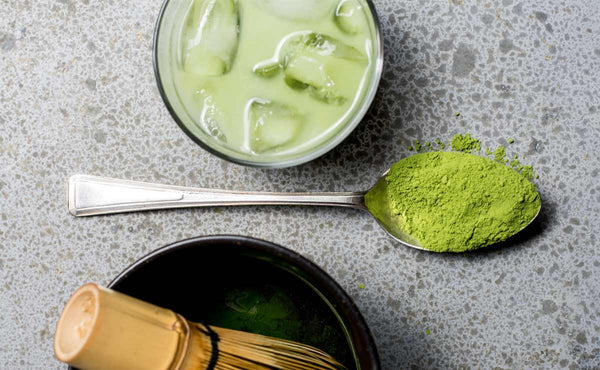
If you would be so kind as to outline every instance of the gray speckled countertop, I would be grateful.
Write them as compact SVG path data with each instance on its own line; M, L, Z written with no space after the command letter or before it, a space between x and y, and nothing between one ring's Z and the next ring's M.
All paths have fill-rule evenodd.
M66 299L81 284L91 281L105 284L134 260L165 244L193 236L218 233L243 234L267 239L297 250L326 269L352 295L373 330L385 368L600 368L600 215L600 1L441 0L376 0L386 46L385 72L376 101L366 119L348 140L321 159L300 167L283 170L249 169L221 161L200 149L173 123L156 90L152 67L152 34L161 1L44 0L40 1L3 0L0 5L0 365L4 369L60 369L51 352L55 323ZM509 247L464 255L438 255L405 248L393 243L367 214L352 210L315 208L254 208L186 210L77 219L66 213L66 177L82 173L195 186L252 190L297 191L349 191L365 189L393 162L409 154L406 147L414 140L448 139L460 132L470 132L490 147L514 138L508 154L524 154L541 176L536 182L545 204L540 220Z

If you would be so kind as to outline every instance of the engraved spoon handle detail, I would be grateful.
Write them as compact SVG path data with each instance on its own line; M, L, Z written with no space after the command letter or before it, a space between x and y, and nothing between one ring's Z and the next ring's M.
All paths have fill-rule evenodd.
M343 193L279 193L257 192L231 191L173 186L84 175L73 175L68 182L68 202L69 212L75 216L90 216L120 213L167 209L195 207L223 206L266 205L302 205L335 206L361 209L366 210L363 192Z

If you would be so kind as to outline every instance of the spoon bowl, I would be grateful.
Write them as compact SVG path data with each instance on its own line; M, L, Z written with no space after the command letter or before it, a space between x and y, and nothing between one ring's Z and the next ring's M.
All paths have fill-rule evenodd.
M365 195L365 208L376 220L381 227L394 239L405 246L421 250L430 251L421 246L419 241L404 231L399 226L401 223L397 215L392 212L389 202L370 202L371 199L388 199L388 190L387 183L385 179L389 171L387 171L369 191ZM529 222L516 233L513 236L519 233L533 223L539 215L541 211L541 203L535 215Z

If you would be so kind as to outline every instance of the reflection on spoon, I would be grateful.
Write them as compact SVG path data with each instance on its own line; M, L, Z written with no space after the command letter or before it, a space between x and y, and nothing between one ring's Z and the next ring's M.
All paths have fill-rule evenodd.
M377 221L382 228L391 236L398 241L407 246L418 249L427 250L421 247L419 241L402 230L400 226L401 222L400 218L391 211L389 201L378 201L380 200L388 200L388 190L385 178L386 174L365 194L365 201L367 209Z

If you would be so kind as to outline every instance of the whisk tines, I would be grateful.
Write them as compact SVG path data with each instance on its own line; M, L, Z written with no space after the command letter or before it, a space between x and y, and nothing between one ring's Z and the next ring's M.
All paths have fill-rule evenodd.
M218 358L214 364L214 370L255 369L268 369L315 370L321 369L334 370L347 369L331 356L323 351L310 346L294 342L265 336L198 324L196 329L208 336L212 336L212 348L204 347L212 353L203 357L207 359L214 358L215 350ZM211 367L210 360L204 362L207 369ZM215 344L215 335L217 336Z

